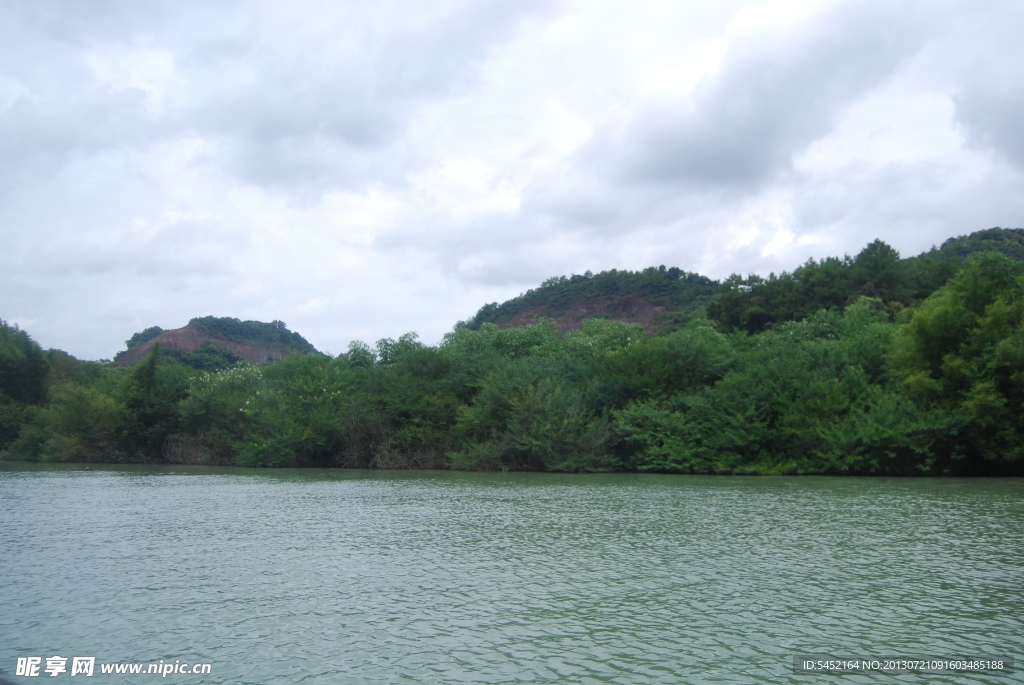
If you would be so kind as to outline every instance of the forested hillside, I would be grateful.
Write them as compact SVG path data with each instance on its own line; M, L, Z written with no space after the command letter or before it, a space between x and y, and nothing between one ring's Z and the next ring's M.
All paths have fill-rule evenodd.
M153 345L158 343L165 354L190 367L210 371L225 369L246 362L260 365L279 360L293 353L307 354L317 350L299 334L288 330L283 321L268 323L256 321L242 321L236 318L207 316L193 319L184 327L172 331L153 326L133 335L126 343L126 349L115 356L115 362L124 365L136 364L145 358Z
M368 345L356 342L342 355L296 354L264 366L238 362L222 370L200 370L162 352L159 336L143 331L148 353L135 367L80 361L57 351L44 352L26 333L5 324L0 329L0 455L6 460L460 469L782 474L829 473L916 475L1024 475L1024 231L995 229L956 239L918 257L904 259L878 240L853 258L814 260L782 276L730 278L702 309L689 310L669 333L650 335L640 323L588 317L566 332L551 319L504 329L494 323L514 308L457 327L436 346L423 345L413 333ZM576 301L619 283L632 296L670 299L685 291L706 297L714 282L670 269L552 280L529 296L529 307Z
M708 316L728 330L743 330L754 334L780 322L800 320L821 309L842 308L863 296L880 299L893 317L927 298L961 268L969 256L985 252L996 252L1018 260L1024 259L1024 229L1006 229L994 228L947 240L943 245L920 255L904 259L891 247L877 239L854 257L811 260L793 271L767 277L734 275L723 282L708 308Z
M954 238L921 255L904 258L879 239L865 247L858 255L811 260L791 272L766 276L735 274L721 283L674 267L650 267L640 272L614 270L593 274L552 277L538 287L503 303L485 304L476 315L461 325L476 331L485 323L493 323L502 328L526 325L550 317L563 332L579 329L586 318L603 318L641 324L649 334L664 334L680 328L697 315L702 313L729 330L762 331L777 323L800 320L820 309L841 308L864 296L882 299L893 315L924 300L951 277L973 253L997 252L1018 260L1024 259L1024 229L993 228Z
M536 323L543 318L551 318L562 332L579 329L583 321L590 318L602 318L639 324L649 333L663 333L679 328L700 312L717 290L718 283L700 275L662 266L648 268L640 272L611 270L599 273L556 277L550 278L538 287L502 304L494 303L483 306L472 319L460 324L472 330L479 330L484 323L492 323L504 328Z

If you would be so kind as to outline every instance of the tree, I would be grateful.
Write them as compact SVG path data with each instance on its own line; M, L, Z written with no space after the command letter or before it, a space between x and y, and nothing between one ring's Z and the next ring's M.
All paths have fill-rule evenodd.
M981 472L1019 469L1024 460L1024 263L997 253L982 253L971 258L966 266L947 284L921 305L905 328L890 364L891 370L920 401L956 412L963 424L962 445L969 468Z

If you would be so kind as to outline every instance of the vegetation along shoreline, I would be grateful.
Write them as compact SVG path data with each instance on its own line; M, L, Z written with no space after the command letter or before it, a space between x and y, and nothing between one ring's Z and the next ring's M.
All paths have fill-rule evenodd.
M136 334L114 361L82 361L58 350L44 350L22 329L0 321L0 459L7 461L379 468L736 474L1024 475L1024 229L993 229L948 240L941 246L907 259L879 240L852 257L812 260L783 275L732 277L721 282L671 267L556 277L508 302L488 304L434 346L423 345L413 332L372 346L357 342L337 358L323 354L283 324L203 317L171 332L155 327Z

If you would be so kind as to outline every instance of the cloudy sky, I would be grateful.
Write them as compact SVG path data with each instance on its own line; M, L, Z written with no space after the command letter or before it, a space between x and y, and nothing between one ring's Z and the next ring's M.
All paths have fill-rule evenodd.
M322 350L342 353L353 338L371 342L415 330L430 344L487 302L508 299L554 275L664 264L713 276L790 269L809 258L854 253L879 236L907 256L981 228L1024 226L1024 4L1018 0L811 2L536 0L217 1L6 0L0 4L0 317L24 327L42 344L86 358L110 358L131 334L148 326L179 327L196 315L284 321Z

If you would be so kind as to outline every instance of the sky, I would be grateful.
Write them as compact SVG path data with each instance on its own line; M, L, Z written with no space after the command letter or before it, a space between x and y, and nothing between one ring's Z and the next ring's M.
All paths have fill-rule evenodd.
M496 0L263 1L7 0L0 4L0 318L26 329L39 343L88 359L111 358L133 333L155 325L170 330L205 315L284 321L322 351L339 354L354 340L373 341L414 331L430 345L485 303L509 299L555 275L668 265L714 277L791 270L808 259L852 254L879 237L907 257L981 228L1024 226L1024 4L1017 0L716 1Z

